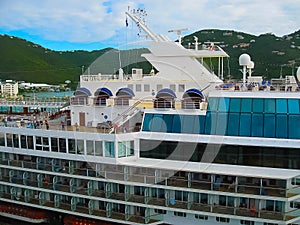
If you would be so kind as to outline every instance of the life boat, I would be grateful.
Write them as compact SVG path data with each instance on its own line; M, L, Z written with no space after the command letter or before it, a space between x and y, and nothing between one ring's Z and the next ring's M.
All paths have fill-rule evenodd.
M23 206L10 203L5 203L1 202L0 209L0 216L11 218L27 222L38 224L38 223L42 223L47 221L47 216L46 211L39 209L26 206Z
M119 224L115 223L104 221L92 219L80 217L72 215L65 215L64 218L64 225L117 225Z

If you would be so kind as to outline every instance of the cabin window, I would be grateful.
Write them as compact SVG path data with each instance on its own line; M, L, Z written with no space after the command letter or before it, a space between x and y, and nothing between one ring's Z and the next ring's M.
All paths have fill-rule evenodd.
M124 142L119 142L118 145L118 156L119 158L124 157L130 156L134 154L133 143L133 141L122 141Z
M58 139L53 137L51 137L51 151L56 152L58 152Z
M62 153L66 153L66 139L62 138L59 138L59 151Z
M105 155L106 157L110 157L114 158L115 156L115 151L114 142L105 142Z
M144 84L144 92L149 92L150 90L150 85L148 84Z
M141 92L141 84L136 84L136 92Z
M178 89L179 92L185 92L185 85L183 84L179 84Z
M4 137L5 134L4 133L0 133L0 146L5 146L5 137L4 139L5 135Z
M195 217L197 219L204 220L208 220L208 216L204 215L200 215L196 214Z
M176 92L176 85L175 84L171 84L170 83L169 88L175 92Z
M68 149L69 153L73 154L77 153L75 151L75 139L68 139Z
M94 155L94 141L90 140L87 140L86 143L87 151L87 155Z
M100 141L95 141L95 155L98 156L103 156L103 151L102 142Z
M77 154L84 154L84 140L79 140L81 139L77 140L76 141L76 146Z

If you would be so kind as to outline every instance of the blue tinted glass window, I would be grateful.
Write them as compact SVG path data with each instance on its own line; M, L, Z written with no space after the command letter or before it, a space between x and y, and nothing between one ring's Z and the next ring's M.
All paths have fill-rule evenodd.
M275 114L265 114L264 117L264 127L263 125L264 131L264 137L271 137L269 138L275 137L275 129L276 131L275 122Z
M179 115L174 115L173 118L172 134L173 133L180 133L181 131L181 119Z
M225 113L219 113L218 112L217 117L216 122L217 120L216 128L216 134L219 135L226 135L227 121L227 115L229 114Z
M201 127L200 122L200 116L195 116L194 120L194 124L192 133L196 134L200 134L200 125Z
M228 118L227 131L227 135L232 136L238 136L239 134L239 120L240 114L238 113L229 113Z
M152 119L150 123L151 124L150 127L152 132L161 132L163 128L164 132L166 129L165 125L163 121L163 115L161 114L154 114Z
M263 111L266 113L275 113L275 99L265 99L264 102L265 100L264 106L265 110Z
M196 116L190 115L186 115L182 116L182 133L193 133L194 121L194 117Z
M239 98L231 98L230 100L230 104L229 111L232 112L240 112L241 106L241 99Z
M253 106L252 105L253 109L253 113L254 112L262 113L264 109L263 106L263 100L265 99L253 99L253 104L252 102Z
M207 112L206 114L205 125L205 134L211 134L211 122L212 124L211 117L211 112Z
M242 101L241 105L242 109L241 107L241 112L252 112L252 99L245 98L240 100Z
M211 112L211 132L210 130L211 133L209 134L216 134L216 130L217 120L217 113L213 112Z
M240 130L239 128L240 132L240 136L250 136L251 130L251 114L249 113L244 113L240 115L240 126L239 124Z
M164 114L163 117L163 119L166 125L166 129L168 133L172 132L173 120L173 115L171 114Z
M208 111L217 111L218 104L219 102L219 98L217 98L211 97L210 99L209 97L208 104Z
M263 135L263 114L257 113L253 113L252 116L252 121L251 132L251 136L256 137L262 137Z
M276 99L276 112L279 113L285 113L286 115L287 111L287 99Z
M228 112L229 104L229 98L220 98L219 101L218 111L221 112Z
M288 134L287 127L287 115L283 114L277 114L276 117L276 137L279 138L287 138L287 132Z
M142 131L150 131L150 121L152 120L153 114L148 113L146 114L145 114L144 118Z
M205 118L207 117L203 116L197 116L199 117L195 117L194 126L194 128L193 133L198 134L204 134L205 130Z
M291 114L299 114L299 100L297 99L288 99L288 112Z
M204 116L199 116L200 131L200 134L204 134L205 132L205 127L206 117Z
M288 134L289 138L294 139L300 139L300 115L289 115L288 122L288 126L289 132Z

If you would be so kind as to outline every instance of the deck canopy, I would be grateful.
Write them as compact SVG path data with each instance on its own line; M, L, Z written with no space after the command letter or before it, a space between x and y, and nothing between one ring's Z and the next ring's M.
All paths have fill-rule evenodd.
M192 89L188 89L183 95L183 98L199 98L203 99L204 97L201 91L195 88L190 88Z
M156 98L171 99L176 98L176 95L174 91L168 88L164 88L160 90L159 90L156 96Z
M75 96L91 96L91 92L86 88L82 87L78 88L77 88L74 93Z
M94 94L94 95L98 97L98 96L102 96L111 97L113 95L111 91L107 88L105 87L100 87L102 88L98 88Z
M132 89L128 88L121 88L117 91L116 96L119 97L128 97L130 98L135 96L134 91L133 93Z

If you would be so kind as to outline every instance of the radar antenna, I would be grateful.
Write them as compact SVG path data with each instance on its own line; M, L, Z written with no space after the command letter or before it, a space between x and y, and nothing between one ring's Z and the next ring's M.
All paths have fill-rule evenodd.
M190 30L187 28L184 28L180 29L175 29L167 31L169 32L173 32L177 33L179 42L180 45L182 42L182 32L185 31Z

